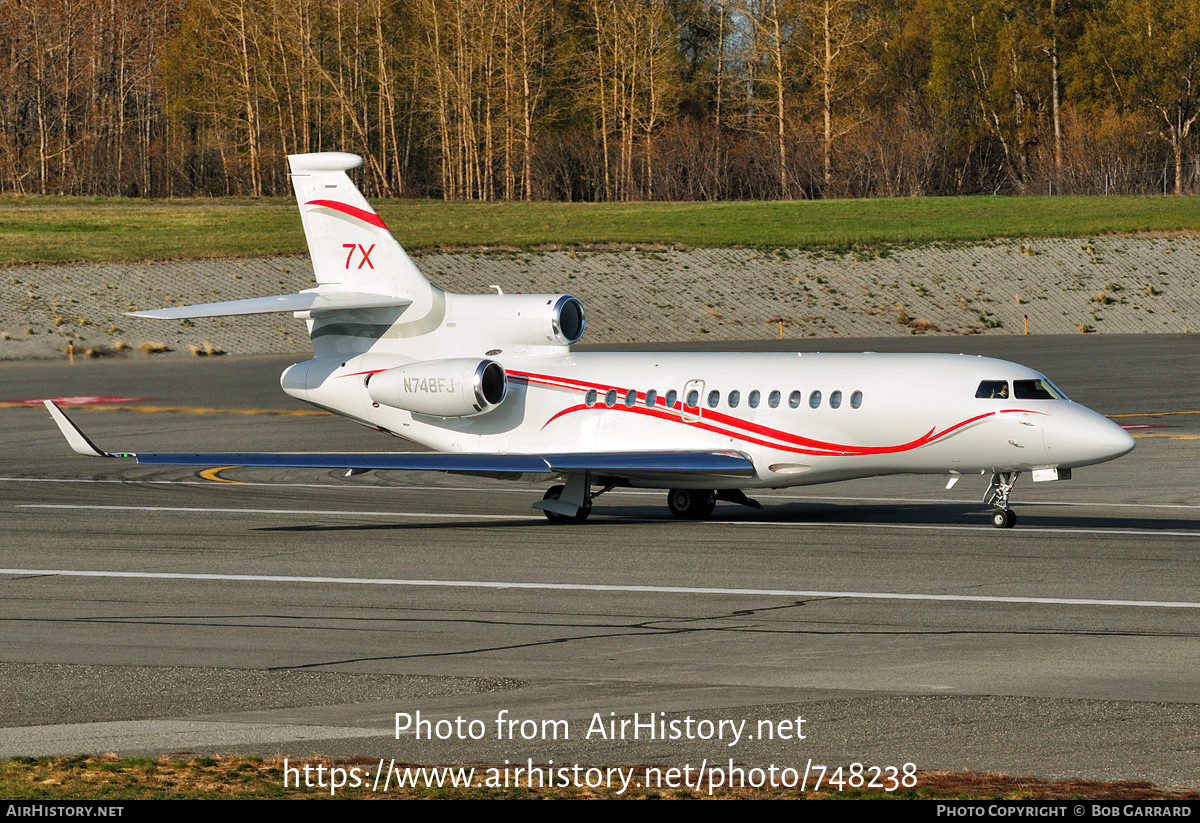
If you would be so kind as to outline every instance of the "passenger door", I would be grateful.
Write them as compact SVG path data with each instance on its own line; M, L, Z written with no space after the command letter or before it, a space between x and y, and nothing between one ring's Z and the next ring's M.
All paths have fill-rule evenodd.
M693 379L686 382L681 395L681 415L684 422L695 422L700 419L702 412L702 405L704 396L705 382L700 379ZM695 404L689 403L694 391L695 395Z

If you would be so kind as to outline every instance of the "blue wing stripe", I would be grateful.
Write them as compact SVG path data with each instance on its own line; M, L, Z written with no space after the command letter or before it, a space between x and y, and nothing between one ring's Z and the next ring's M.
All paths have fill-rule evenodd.
M451 471L523 472L547 473L552 470L545 460L537 456L515 455L490 455L427 453L246 453L231 452L223 453L137 453L137 463L151 465L240 466L352 469L393 469Z
M424 470L458 472L544 473L589 471L608 472L619 475L661 472L673 474L719 474L729 476L752 476L754 472L752 461L738 452L652 452L570 453L539 455L499 454L466 454L429 452L307 453L213 452L209 453L137 453L136 458L139 464L156 465L289 467L302 468Z
M621 473L652 472L717 474L739 476L752 476L754 472L752 461L739 452L708 452L692 451L688 452L634 452L549 454L544 457L557 472L584 471Z

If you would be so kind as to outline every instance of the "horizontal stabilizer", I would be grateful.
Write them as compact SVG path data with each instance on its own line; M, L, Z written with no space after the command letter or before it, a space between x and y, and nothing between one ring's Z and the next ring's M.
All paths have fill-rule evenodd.
M298 293L159 309L127 313L134 317L154 319L179 319L303 311L332 311L384 307L401 307L409 305L410 300L378 294L343 291L322 292L318 291L306 291Z
M693 475L736 477L754 476L753 463L738 451L646 451L590 453L502 454L419 452L291 452L273 453L255 452L151 453L105 452L94 445L51 400L44 403L74 451L89 456L135 458L139 464L195 466L238 466L359 470L423 470L470 474L550 474L588 472L619 477L654 475L682 476Z

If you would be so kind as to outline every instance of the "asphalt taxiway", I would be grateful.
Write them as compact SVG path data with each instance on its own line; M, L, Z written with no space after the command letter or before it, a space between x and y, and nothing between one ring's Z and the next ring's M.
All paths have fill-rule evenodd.
M554 526L529 507L542 487L440 475L232 469L209 475L72 456L43 409L14 403L46 396L96 396L101 402L71 412L87 433L105 449L383 450L396 444L351 423L307 411L278 390L277 375L291 361L273 357L0 366L2 556L0 757L87 751L316 753L413 762L712 763L903 765L1200 786L1200 578L1195 571L1200 542L1200 342L1195 336L1080 337L822 341L824 350L936 350L991 354L1042 369L1075 399L1136 429L1138 449L1116 462L1077 471L1072 482L1017 484L1018 528L992 530L980 500L987 478L965 478L949 493L940 477L890 478L764 493L761 513L723 503L708 523L674 521L661 492L617 491L600 498L586 526ZM747 721L741 739L662 739L644 726L638 740L595 732L594 724L633 715L661 720ZM483 723L482 740L395 736L395 714ZM804 737L757 734L802 716ZM500 717L539 724L503 728Z

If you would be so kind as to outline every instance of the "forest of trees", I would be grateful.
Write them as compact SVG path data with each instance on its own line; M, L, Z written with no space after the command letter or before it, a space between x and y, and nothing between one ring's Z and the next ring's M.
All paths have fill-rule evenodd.
M452 199L671 200L940 195L966 193L1191 193L1200 188L1200 0L88 0L0 0L0 191L161 197L288 193L285 154L337 149L364 155L363 188L370 196L422 196Z

